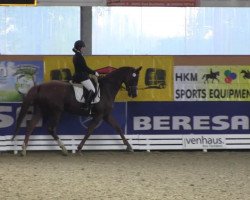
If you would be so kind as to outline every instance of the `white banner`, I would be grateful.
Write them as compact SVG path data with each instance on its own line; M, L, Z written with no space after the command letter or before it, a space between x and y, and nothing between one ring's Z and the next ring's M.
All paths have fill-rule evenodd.
M250 81L250 66L217 66L214 65L210 66L174 66L174 100L177 101L250 101L250 91L249 87Z
M226 140L224 135L196 135L190 134L192 135L183 135L183 148L186 149L224 149L226 148L226 144L225 142Z

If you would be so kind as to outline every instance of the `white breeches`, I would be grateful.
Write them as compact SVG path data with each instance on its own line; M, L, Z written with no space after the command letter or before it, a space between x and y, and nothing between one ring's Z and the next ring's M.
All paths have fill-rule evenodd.
M92 90L95 94L95 88L92 83L90 79L88 79L86 80L81 82L81 85L82 83L84 87L89 91Z

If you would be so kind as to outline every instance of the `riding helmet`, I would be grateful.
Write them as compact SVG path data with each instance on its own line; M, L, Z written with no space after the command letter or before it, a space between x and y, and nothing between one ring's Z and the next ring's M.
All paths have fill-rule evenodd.
M83 47L85 47L85 43L81 40L77 40L74 44L74 48L78 50L79 50Z

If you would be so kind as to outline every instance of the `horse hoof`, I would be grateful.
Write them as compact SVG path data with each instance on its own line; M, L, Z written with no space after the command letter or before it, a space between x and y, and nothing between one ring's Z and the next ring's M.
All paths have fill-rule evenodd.
M130 147L129 147L125 150L129 152L134 152L134 150Z
M67 151L62 151L62 155L64 156L68 156L68 151L66 150Z
M27 156L26 155L26 151L21 151L20 155L23 157Z
M83 156L83 154L81 150L77 150L76 153L77 155L82 156Z

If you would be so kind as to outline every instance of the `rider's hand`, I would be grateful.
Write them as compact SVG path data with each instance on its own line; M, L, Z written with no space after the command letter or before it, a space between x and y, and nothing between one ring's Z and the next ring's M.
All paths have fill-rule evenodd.
M95 72L95 76L98 77L99 77L99 73L97 72Z

